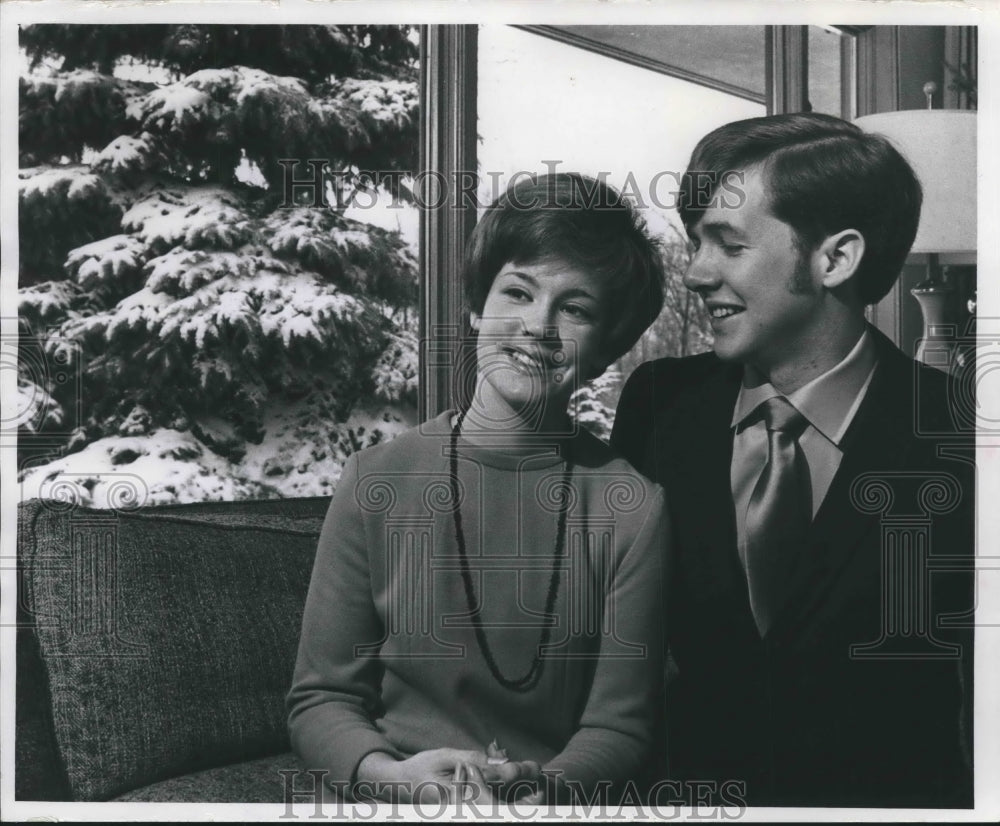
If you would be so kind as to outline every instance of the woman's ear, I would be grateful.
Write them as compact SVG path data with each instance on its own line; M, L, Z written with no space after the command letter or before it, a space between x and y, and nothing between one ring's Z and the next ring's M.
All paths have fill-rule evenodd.
M472 330L478 331L480 326L480 316L474 312L470 312L470 326Z
M862 234L854 229L845 229L826 238L820 245L817 251L821 268L821 283L828 289L836 288L846 283L855 273L860 265L865 249L865 240Z

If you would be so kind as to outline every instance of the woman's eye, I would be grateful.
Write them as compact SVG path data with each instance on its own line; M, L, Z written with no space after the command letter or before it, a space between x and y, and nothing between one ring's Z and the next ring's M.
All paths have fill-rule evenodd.
M593 317L593 313L587 308L580 305L571 304L573 305L565 305L562 310L568 315L575 319L584 320L591 320Z
M742 245L736 244L726 244L724 243L720 245L725 254L730 255L736 255L743 251L746 248Z
M518 287L509 287L504 290L505 295L516 300L526 300L531 298L528 292Z

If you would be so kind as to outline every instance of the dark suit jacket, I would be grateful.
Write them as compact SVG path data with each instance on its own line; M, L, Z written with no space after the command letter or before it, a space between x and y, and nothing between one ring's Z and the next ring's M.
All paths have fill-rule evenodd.
M974 438L955 434L948 377L908 358L875 329L879 366L842 444L844 456L794 570L788 599L764 640L760 639L750 608L745 576L738 556L730 477L732 447L731 418L742 375L742 366L720 362L713 354L644 363L628 380L619 404L612 443L638 469L665 487L674 529L667 630L671 652L679 670L667 696L669 776L691 780L744 781L749 805L880 806L971 806L971 694L974 518Z

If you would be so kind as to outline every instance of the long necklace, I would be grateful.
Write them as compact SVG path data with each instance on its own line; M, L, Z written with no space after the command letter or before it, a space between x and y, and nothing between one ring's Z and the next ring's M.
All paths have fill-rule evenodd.
M451 503L455 534L467 604L478 645L492 675L505 688L519 692L527 692L534 688L541 678L543 667L542 652L549 643L551 636L551 624L546 623L543 627L534 658L527 672L520 678L510 679L501 672L488 641L480 613L481 606L475 592L468 560L459 499L457 446L460 429L467 412L459 413L451 432L450 447L450 471ZM550 576L544 612L546 618L551 617L558 594L560 577L560 561L564 550L567 517L570 497L568 493L573 467L568 456L562 482L560 507Z

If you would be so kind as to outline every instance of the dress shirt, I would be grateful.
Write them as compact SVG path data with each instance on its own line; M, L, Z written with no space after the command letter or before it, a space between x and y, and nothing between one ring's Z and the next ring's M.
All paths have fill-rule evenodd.
M787 396L787 400L809 421L799 440L799 445L806 460L811 488L811 514L815 517L842 459L841 441L863 400L876 366L875 344L867 329L846 357L834 367ZM746 553L746 514L753 489L768 460L768 437L764 421L757 415L751 415L766 399L782 395L751 366L747 366L732 418L734 437L731 471L731 486L735 508L739 554L745 565Z

